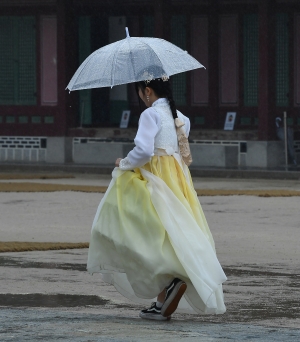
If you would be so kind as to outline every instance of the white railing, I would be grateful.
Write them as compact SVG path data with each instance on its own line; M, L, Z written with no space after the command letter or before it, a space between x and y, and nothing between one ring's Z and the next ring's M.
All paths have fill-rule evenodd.
M38 162L46 160L47 138L45 137L34 137L12 136L14 137L6 136L0 136L0 161L19 161Z
M298 141L294 141L294 145L295 153L300 153L300 140Z

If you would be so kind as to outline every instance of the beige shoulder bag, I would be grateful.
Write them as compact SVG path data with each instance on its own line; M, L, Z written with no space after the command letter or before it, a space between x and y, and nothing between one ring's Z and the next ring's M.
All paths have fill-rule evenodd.
M189 144L188 139L186 135L185 131L183 127L185 124L178 118L176 118L175 121L176 130L178 141L180 153L181 156L186 165L189 166L192 162L192 157Z

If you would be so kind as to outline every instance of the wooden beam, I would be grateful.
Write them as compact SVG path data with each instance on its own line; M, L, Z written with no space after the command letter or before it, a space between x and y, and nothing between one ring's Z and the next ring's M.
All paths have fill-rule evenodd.
M210 5L209 14L209 26L208 30L209 34L208 40L209 44L208 51L208 61L209 61L207 66L209 91L209 108L207 118L207 128L218 128L219 124L219 59L219 0L212 0Z
M273 11L274 3L270 0L261 0L258 7L259 11L258 15L259 27L259 64L258 99L258 117L259 121L258 132L258 139L265 141L275 139L275 120L274 116L275 108L275 65L275 37L276 27L275 15Z
M58 79L58 115L56 127L58 128L57 133L58 136L62 136L67 135L68 128L75 127L76 109L77 92L73 92L70 94L65 89L72 76L75 72L78 65L76 65L77 57L77 38L74 12L72 9L72 0L59 0L57 3L57 31L58 35L57 39L58 51L57 63Z
M154 30L154 34L156 38L163 38L164 36L164 28L163 30L164 25L164 21L163 4L163 0L155 0L155 3L154 10L155 8L154 17L155 26Z

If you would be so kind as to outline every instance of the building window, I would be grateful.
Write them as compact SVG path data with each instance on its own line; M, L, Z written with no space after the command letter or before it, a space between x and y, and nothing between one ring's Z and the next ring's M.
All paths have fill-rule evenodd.
M186 45L186 16L182 15L173 15L171 22L171 39L172 43L184 50L187 50ZM174 76L172 78L173 91L174 99L177 105L186 105L186 87L187 89L186 73L182 73Z
M248 107L253 106L258 106L258 74L259 62L258 39L258 18L257 14L248 14L244 15L243 32L243 37L244 71L244 105Z
M289 43L288 20L288 15L284 13L277 13L276 30L276 105L280 107L289 106L289 97L288 99L289 91Z
M0 105L36 105L36 21L35 17L0 16Z

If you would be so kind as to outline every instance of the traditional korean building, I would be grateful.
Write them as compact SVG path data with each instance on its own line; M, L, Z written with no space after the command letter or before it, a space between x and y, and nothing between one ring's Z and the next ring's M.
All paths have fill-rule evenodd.
M103 156L100 152L107 138L132 139L137 126L140 109L132 85L68 93L65 88L79 65L91 52L105 45L125 37L125 27L128 26L131 36L161 37L170 41L189 52L207 68L173 76L173 89L177 108L191 118L194 155L214 157L208 165L198 162L199 166L279 166L282 162L282 146L276 141L275 118L287 111L288 124L294 131L296 142L300 137L300 0L155 0L151 2L142 0L0 0L0 161L80 162L111 163L108 155L114 158L111 145L106 144ZM122 110L131 109L130 125L126 132L118 129ZM235 131L223 132L225 118L228 112L236 112ZM129 148L128 143L117 148L116 156ZM81 144L87 142L94 142L88 153ZM95 153L102 156L93 159Z

